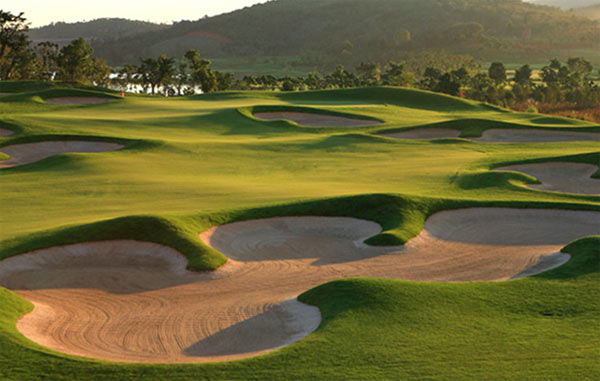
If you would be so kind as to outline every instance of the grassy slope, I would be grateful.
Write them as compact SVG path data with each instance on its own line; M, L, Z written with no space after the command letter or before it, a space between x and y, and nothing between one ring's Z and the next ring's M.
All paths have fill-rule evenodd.
M224 257L202 245L195 234L217 223L278 215L318 214L355 216L380 222L386 231L370 240L374 244L400 243L417 234L427 216L441 209L487 205L533 207L553 207L600 210L600 197L568 195L526 189L521 185L534 179L515 173L487 173L489 169L505 163L569 156L574 161L597 162L598 143L482 144L456 139L427 142L407 142L368 135L379 130L407 128L455 120L488 120L493 122L457 124L451 126L473 134L504 123L511 126L598 130L598 126L571 120L508 112L464 100L411 90L386 88L298 93L227 93L181 99L134 97L95 106L51 106L39 101L47 90L72 94L93 89L31 89L0 102L1 119L19 133L0 140L0 146L43 139L92 139L124 142L126 150L100 154L65 154L18 168L0 170L0 241L0 258L51 245L95 239L134 238L168 244L187 254L193 269L213 269L222 263ZM210 366L125 366L76 361L69 357L50 355L17 335L13 320L29 308L27 303L7 291L0 292L0 377L36 379L48 373L67 380L76 371L80 379L121 377L160 378L168 371L171 378L279 378L287 372L298 377L424 377L439 374L444 368L428 359L441 359L448 365L447 375L492 374L497 378L519 375L562 378L596 371L589 355L598 352L590 337L597 308L591 283L578 278L576 282L560 282L549 279L531 279L506 283L445 285L369 280L339 281L307 293L303 298L322 307L327 319L318 333L289 348L263 358ZM259 106L302 106L383 119L384 125L350 129L309 129L282 121L260 122L237 111ZM561 308L569 299L575 315L557 319L536 315L536 307ZM370 316L371 297L382 303ZM347 337L363 338L359 345L348 342ZM543 340L530 340L544 328ZM441 340L437 334L442 329L448 332ZM389 334L381 330L386 326L394 327ZM350 351L341 353L338 344ZM331 293L338 302L328 301Z

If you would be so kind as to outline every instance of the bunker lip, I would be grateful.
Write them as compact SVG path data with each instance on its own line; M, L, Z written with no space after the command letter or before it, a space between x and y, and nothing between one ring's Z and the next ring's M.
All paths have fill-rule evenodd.
M61 105L71 105L92 104L96 104L105 103L112 99L107 98L93 97L56 97L54 98L45 99L45 103Z
M256 118L266 120L288 120L293 121L303 126L316 127L354 127L369 126L381 124L381 122L375 120L361 119L357 119L346 117L306 112L281 111L279 112L258 112L253 114Z
M527 184L526 186L530 188L558 192L563 192L594 195L600 194L600 179L594 179L590 177L599 169L595 165L583 163L563 162L548 162L544 163L520 164L495 168L495 170L499 170L516 171L528 174L538 179L542 184Z
M373 222L343 217L283 217L233 223L212 228L200 234L202 241L233 259L213 273L190 273L185 270L185 259L173 249L154 244L134 241L118 241L72 245L42 250L0 261L0 283L33 302L37 308L20 319L17 327L27 338L61 352L116 361L166 363L222 361L248 357L274 350L301 338L316 329L320 316L317 309L294 301L295 295L325 282L348 277L364 276L423 281L497 281L544 271L568 259L565 254L556 254L562 247L580 237L600 233L600 212L501 208L470 208L437 213L428 219L422 232L402 247L370 247L362 243L365 238L381 231L381 227Z
M33 163L49 157L64 153L97 153L114 151L124 148L124 145L116 143L87 141L47 141L43 142L29 143L11 145L3 147L0 147L0 151L10 156L9 160L0 161L0 168L8 168Z

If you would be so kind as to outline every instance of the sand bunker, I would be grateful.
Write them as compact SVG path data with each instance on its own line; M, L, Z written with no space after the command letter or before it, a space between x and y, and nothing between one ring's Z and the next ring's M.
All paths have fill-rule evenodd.
M364 239L380 231L380 226L372 222L348 218L310 217L289 217L240 222L213 228L199 235L202 240L232 258L225 266L213 273L196 274L185 271L185 259L172 249L153 244L130 241L91 243L53 248L11 258L0 262L0 283L35 303L35 311L20 318L17 328L27 337L41 344L62 352L118 361L156 362L193 362L226 360L256 355L298 340L316 328L320 319L318 309L298 303L294 297L305 290L328 281L345 277L366 276L429 281L484 281L503 280L543 271L564 263L570 257L557 251L575 238L600 233L600 212L487 208L476 208L439 213L429 218L422 233L403 247L370 247L362 243Z
M299 112L263 112L253 114L257 118L267 120L290 120L304 126L317 127L351 127L368 126L380 124L380 121L370 120L365 120L349 118L337 116Z
M484 131L481 137L471 139L475 141L495 143L524 143L547 142L560 142L583 141L600 141L600 133L573 132L569 131L557 131L533 129L489 129Z
M46 99L45 102L51 104L69 105L90 104L96 104L108 102L110 100L109 98L87 97L58 97L54 98Z
M439 128L419 128L406 131L391 133L378 134L381 136L392 138L402 139L421 140L436 139L451 138L455 138L460 137L461 131L451 129Z
M79 244L41 250L0 261L0 285L14 290L34 303L35 310L18 321L17 328L27 337L43 345L66 353L120 361L157 362L188 362L228 360L256 355L297 341L316 329L320 322L320 311L315 307L304 305L290 295L275 291L272 296L268 285L254 284L257 277L233 263L214 273L192 273L185 270L187 260L173 249L156 244L132 241L110 241Z
M547 163L525 164L508 166L496 168L496 170L505 170L523 172L536 178L543 184L528 184L527 187L536 189L563 192L586 194L600 194L600 179L594 179L590 177L598 170L597 166L583 163L561 162L551 162Z
M0 128L0 137L3 137L11 135L15 132L13 131L8 129Z
M20 144L0 147L0 151L10 156L9 160L0 161L0 168L8 168L31 163L53 156L64 153L93 153L114 151L125 147L122 144L101 142L77 141L50 141L44 142Z
M600 133L593 133L562 131L539 130L533 129L490 129L483 132L481 137L468 139L479 142L500 143L524 143L547 142L593 141L600 141ZM417 128L412 130L393 133L388 133L378 134L381 136L400 139L408 139L423 140L432 139L455 138L460 136L461 132L457 130L440 128Z

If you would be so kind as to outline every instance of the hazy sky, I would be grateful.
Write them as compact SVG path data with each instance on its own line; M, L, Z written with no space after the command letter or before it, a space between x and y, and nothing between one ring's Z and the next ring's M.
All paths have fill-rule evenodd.
M196 20L207 15L211 16L231 11L258 3L266 2L263 0L176 0L170 1L144 0L14 0L0 0L0 9L14 13L24 12L32 27L36 27L59 21L70 22L89 20L106 17L117 17L148 21L169 23L182 20Z

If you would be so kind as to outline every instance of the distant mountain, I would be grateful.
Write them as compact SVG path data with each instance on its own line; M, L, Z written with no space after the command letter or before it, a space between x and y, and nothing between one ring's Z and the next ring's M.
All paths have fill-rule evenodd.
M598 5L594 5L581 8L573 9L572 12L579 16L587 18L593 20L600 21L600 4L596 4Z
M594 5L600 5L600 0L527 0L530 2L541 5L545 5L557 7L568 10L569 9L588 7Z
M168 26L164 24L158 24L141 21L130 20L119 18L103 18L85 22L68 23L59 22L38 28L34 28L30 29L29 34L30 38L35 42L45 41L68 42L79 37L83 37L89 40L103 41L116 39L130 36L141 33L160 30L167 28Z
M405 53L431 49L443 49L450 52L472 54L478 58L491 59L517 54L536 55L548 60L554 56L553 49L596 49L600 41L600 24L551 7L540 6L518 0L368 0L275 0L214 17L177 23L167 28L94 44L96 54L107 59L112 64L138 62L138 57L155 56L163 53L173 56L180 56L190 48L200 49L202 55L208 57L288 56L303 57L304 61L319 62L326 60L341 62L354 62L360 60L385 61L402 57Z

